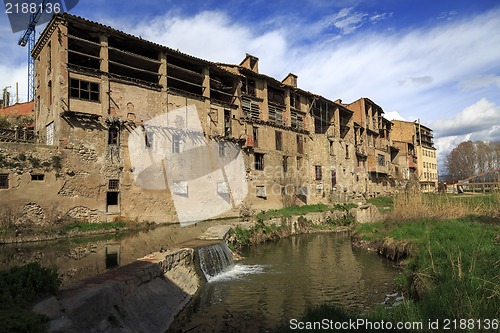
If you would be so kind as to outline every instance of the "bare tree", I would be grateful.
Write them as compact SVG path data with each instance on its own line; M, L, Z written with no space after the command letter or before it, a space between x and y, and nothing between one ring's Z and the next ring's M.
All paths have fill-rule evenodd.
M445 164L449 174L453 179L458 180L464 179L474 175L476 170L476 151L474 143L470 141L466 141L461 143L451 151L449 155L447 156Z
M477 174L480 174L500 167L500 142L488 142L478 141L474 142L466 141L461 143L453 149L446 159L445 164L449 174L454 180L462 180Z

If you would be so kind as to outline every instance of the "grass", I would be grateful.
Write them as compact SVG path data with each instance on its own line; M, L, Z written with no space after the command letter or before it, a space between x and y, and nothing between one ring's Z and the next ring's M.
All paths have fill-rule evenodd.
M315 205L294 206L286 207L281 209L277 209L264 211L259 212L256 216L258 220L268 220L274 217L287 217L308 214L306 213L321 212L331 211L338 210L349 210L358 206L354 204L347 204L345 205L337 204L332 207L328 206L324 204L317 204Z
M48 317L34 313L29 310L31 304L42 297L52 294L55 294L59 286L59 281L56 268L51 268L41 267L39 263L32 263L22 266L14 267L7 271L0 271L0 323L0 332L45 332L47 327Z
M388 211L393 211L394 207L393 197L391 196L379 196L381 197L376 197L367 199L366 202L375 205L381 212Z
M498 319L500 315L500 259L500 194L473 196L440 195L412 193L405 193L391 198L380 198L370 199L371 203L385 208L392 201L394 209L385 214L385 221L360 225L356 228L356 232L362 239L380 242L389 237L397 241L405 241L411 244L410 256L405 261L404 272L396 281L406 300L400 305L389 310L381 308L366 314L350 313L336 306L326 305L309 309L301 320L348 318L355 320L363 317L373 321L410 322L421 322L425 324L438 319L442 324L444 319L454 320L467 319ZM473 329L461 331L468 332L478 331L477 326ZM289 326L280 331L290 331Z
M115 221L117 222L99 223L76 222L65 225L59 230L63 233L66 233L71 231L76 230L80 232L88 232L98 230L111 230L122 229L126 227L125 222L119 221Z

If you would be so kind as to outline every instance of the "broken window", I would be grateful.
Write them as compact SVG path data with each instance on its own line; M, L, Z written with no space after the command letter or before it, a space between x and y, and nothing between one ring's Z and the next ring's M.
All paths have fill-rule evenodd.
M255 153L254 156L254 160L255 170L264 170L264 154L260 153Z
M151 149L153 148L154 140L154 133L151 131L146 131L145 134L145 148L147 149Z
M227 75L219 73L214 73L213 70L210 74L210 98L224 103L233 104L235 96L234 95L236 85L232 76Z
M8 189L9 187L9 175L7 174L0 174L0 189Z
M254 125L253 130L254 146L254 147L258 147L258 127L255 127Z
M110 179L108 182L108 190L113 191L115 191L119 190L119 180L117 179Z
M118 132L119 134L118 128L114 127L110 127L108 130L108 144L110 145L114 145L118 144Z
M282 133L283 132L277 131L275 133L275 138L276 150L282 150Z
M315 179L318 180L322 180L322 166L318 165L316 165L315 168Z
M282 107L277 106L269 104L268 106L269 114L269 121L278 125L283 125L283 111L284 111Z
M176 134L175 133L172 137L172 152L175 153L180 153L180 135Z
M44 181L45 177L45 175L43 174L31 174L31 181Z
M231 110L227 109L225 109L224 112L224 134L225 136L229 136L231 133Z
M173 88L175 90L190 93L201 96L203 93L203 81L205 77L203 73L203 67L199 65L189 62L184 59L171 56L168 56L167 83L169 89Z
M242 81L242 93L244 93L252 96L256 96L256 85L255 80L248 78L243 78Z
M242 102L241 100L243 113L246 118L256 119L256 120L260 119L260 110L258 102L254 101L251 99L247 97L242 97Z
M87 101L99 102L99 83L92 82L71 78L70 81L70 97L79 99Z
M385 166L385 156L381 154L378 154L377 159L379 167L380 166Z
M292 128L301 129L303 129L303 120L304 114L301 112L292 109L291 112L291 124Z
M268 87L268 100L270 103L274 103L282 105L284 105L284 94L282 91Z

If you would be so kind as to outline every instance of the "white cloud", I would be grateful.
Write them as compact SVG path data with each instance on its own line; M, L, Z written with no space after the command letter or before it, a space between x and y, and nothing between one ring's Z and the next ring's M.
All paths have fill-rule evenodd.
M408 121L410 120L402 116L396 111L388 111L390 112L385 112L384 117L389 120L397 120Z
M392 17L393 13L377 13L371 16L370 15L370 20L372 23L376 23L380 21L385 20L391 17Z
M360 12L356 12L353 7L349 7L341 9L338 13L326 17L321 21L321 25L326 29L333 26L340 30L340 34L343 35L349 34L353 32L360 27L368 14Z
M500 124L500 106L496 105L488 100L484 98L474 104L466 108L462 111L451 118L438 120L433 124L433 128L439 137L460 136L475 133L487 133L492 127L492 126Z
M438 150L438 164L443 165L445 159L452 149L462 142L470 140L475 141L493 141L500 142L500 107L485 99L482 99L468 107L450 119L443 119L435 122L432 126L436 138L435 145Z

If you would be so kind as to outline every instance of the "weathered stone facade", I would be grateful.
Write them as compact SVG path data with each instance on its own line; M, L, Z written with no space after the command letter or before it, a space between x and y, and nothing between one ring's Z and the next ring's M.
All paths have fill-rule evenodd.
M20 205L38 204L42 210L49 209L36 197L42 197L72 216L93 221L109 221L121 216L132 219L166 222L238 214L242 205L256 210L274 208L298 203L359 202L370 196L393 193L400 187L398 160L405 159L391 140L392 123L383 117L383 109L367 98L362 98L348 105L299 89L296 75L290 73L282 82L258 72L258 58L249 54L239 65L212 63L66 13L52 18L32 51L36 61L36 83L35 112L38 143L61 158L60 170L47 174L44 187L29 194L23 189L25 201ZM8 185L0 194L0 198L15 196L16 187ZM23 176L9 167L0 170L9 179Z
M405 174L406 179L413 178L418 181L422 191L427 192L435 192L438 188L438 176L437 153L433 141L432 130L418 122L410 122L393 120L393 139L403 152L398 162Z

